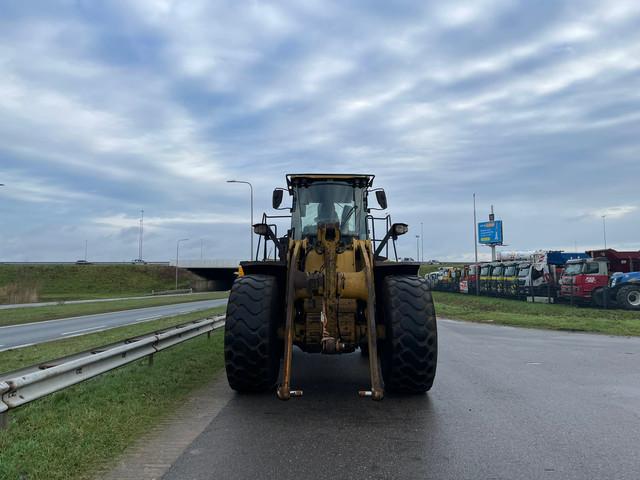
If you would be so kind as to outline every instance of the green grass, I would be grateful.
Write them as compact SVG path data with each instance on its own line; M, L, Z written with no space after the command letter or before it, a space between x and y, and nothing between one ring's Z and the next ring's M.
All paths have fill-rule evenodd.
M91 478L96 472L112 463L122 452L161 418L171 414L193 390L209 382L223 366L223 335L219 330L209 339L204 335L157 354L153 366L142 360L43 398L11 412L9 428L0 431L0 479L54 480ZM206 316L201 313L181 316L40 345L36 347L0 353L0 370L6 371L126 338ZM206 311L208 315L223 312L223 307Z
M114 297L146 294L152 291L170 290L175 288L175 268L167 266L150 265L0 265L0 289L14 285L18 290L36 289L38 300L44 301ZM190 288L202 281L200 277L186 270L180 270L179 288ZM8 298L2 298L2 291L0 291L0 303L11 303Z
M121 300L109 302L102 302L78 304L63 304L50 306L4 309L0 311L0 326L13 325L76 316L95 314L141 308L198 301L224 298L228 297L228 292L211 292L204 294L185 296L151 297L147 299L139 299Z
M460 294L440 292L433 292L437 315L441 317L487 323L524 327L571 331L588 332L629 336L640 336L640 314L636 312L573 307L568 305L548 304L537 304L514 300L479 297Z

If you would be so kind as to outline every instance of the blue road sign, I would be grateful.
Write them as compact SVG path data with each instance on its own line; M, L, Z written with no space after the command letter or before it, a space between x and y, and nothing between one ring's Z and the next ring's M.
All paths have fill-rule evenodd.
M478 238L480 244L493 245L501 245L503 242L503 229L501 220L495 220L497 221L482 222L478 223Z

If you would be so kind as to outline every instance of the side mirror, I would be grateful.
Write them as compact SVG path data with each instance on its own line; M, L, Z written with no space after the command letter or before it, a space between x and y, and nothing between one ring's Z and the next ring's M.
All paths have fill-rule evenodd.
M263 223L253 224L254 233L257 235L263 236L267 236L269 232L269 227L267 224Z
M394 238L398 237L398 236L406 234L408 231L408 225L403 223L394 223L391 228L392 234Z
M376 194L376 199L379 205L383 210L387 208L387 203L386 194L384 190L378 190L374 193Z
M272 205L273 209L278 209L282 203L283 197L283 190L281 189L276 189L273 191L272 200Z

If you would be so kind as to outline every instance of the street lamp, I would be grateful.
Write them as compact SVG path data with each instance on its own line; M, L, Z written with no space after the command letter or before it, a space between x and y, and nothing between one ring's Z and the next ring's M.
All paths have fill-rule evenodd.
M187 238L183 238L185 239L181 239L177 240L176 253L176 260L175 281L175 288L177 291L178 287L178 279L179 259L179 247L181 242L188 241L189 239Z
M421 249L420 262L423 263L424 261L424 237L423 226L423 222L420 222L421 228L421 235L420 233L421 241Z
M141 262L142 261L143 255L143 229L144 213L144 209L141 209L141 215L139 225L139 253L138 258Z
M415 235L416 239L416 246L417 250L416 261L420 261L420 235Z
M604 247L605 251L607 249L606 232L606 215L602 215L603 225L603 231L604 243Z
M240 183L249 185L250 189L250 203L251 207L250 230L250 240L251 238L250 248L251 248L249 260L251 260L253 256L253 218L253 188L251 183L247 181L231 180L227 180L227 183Z

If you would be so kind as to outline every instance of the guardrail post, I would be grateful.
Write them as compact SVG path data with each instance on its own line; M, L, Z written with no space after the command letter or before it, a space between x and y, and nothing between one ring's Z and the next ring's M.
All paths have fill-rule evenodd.
M534 303L535 303L535 290L533 285L531 281L530 283L530 292L529 292L531 296L531 302Z
M571 287L570 303L573 308L574 305L575 287L573 284Z
M0 430L3 430L8 428L9 424L9 411L4 411L6 412L0 413Z

